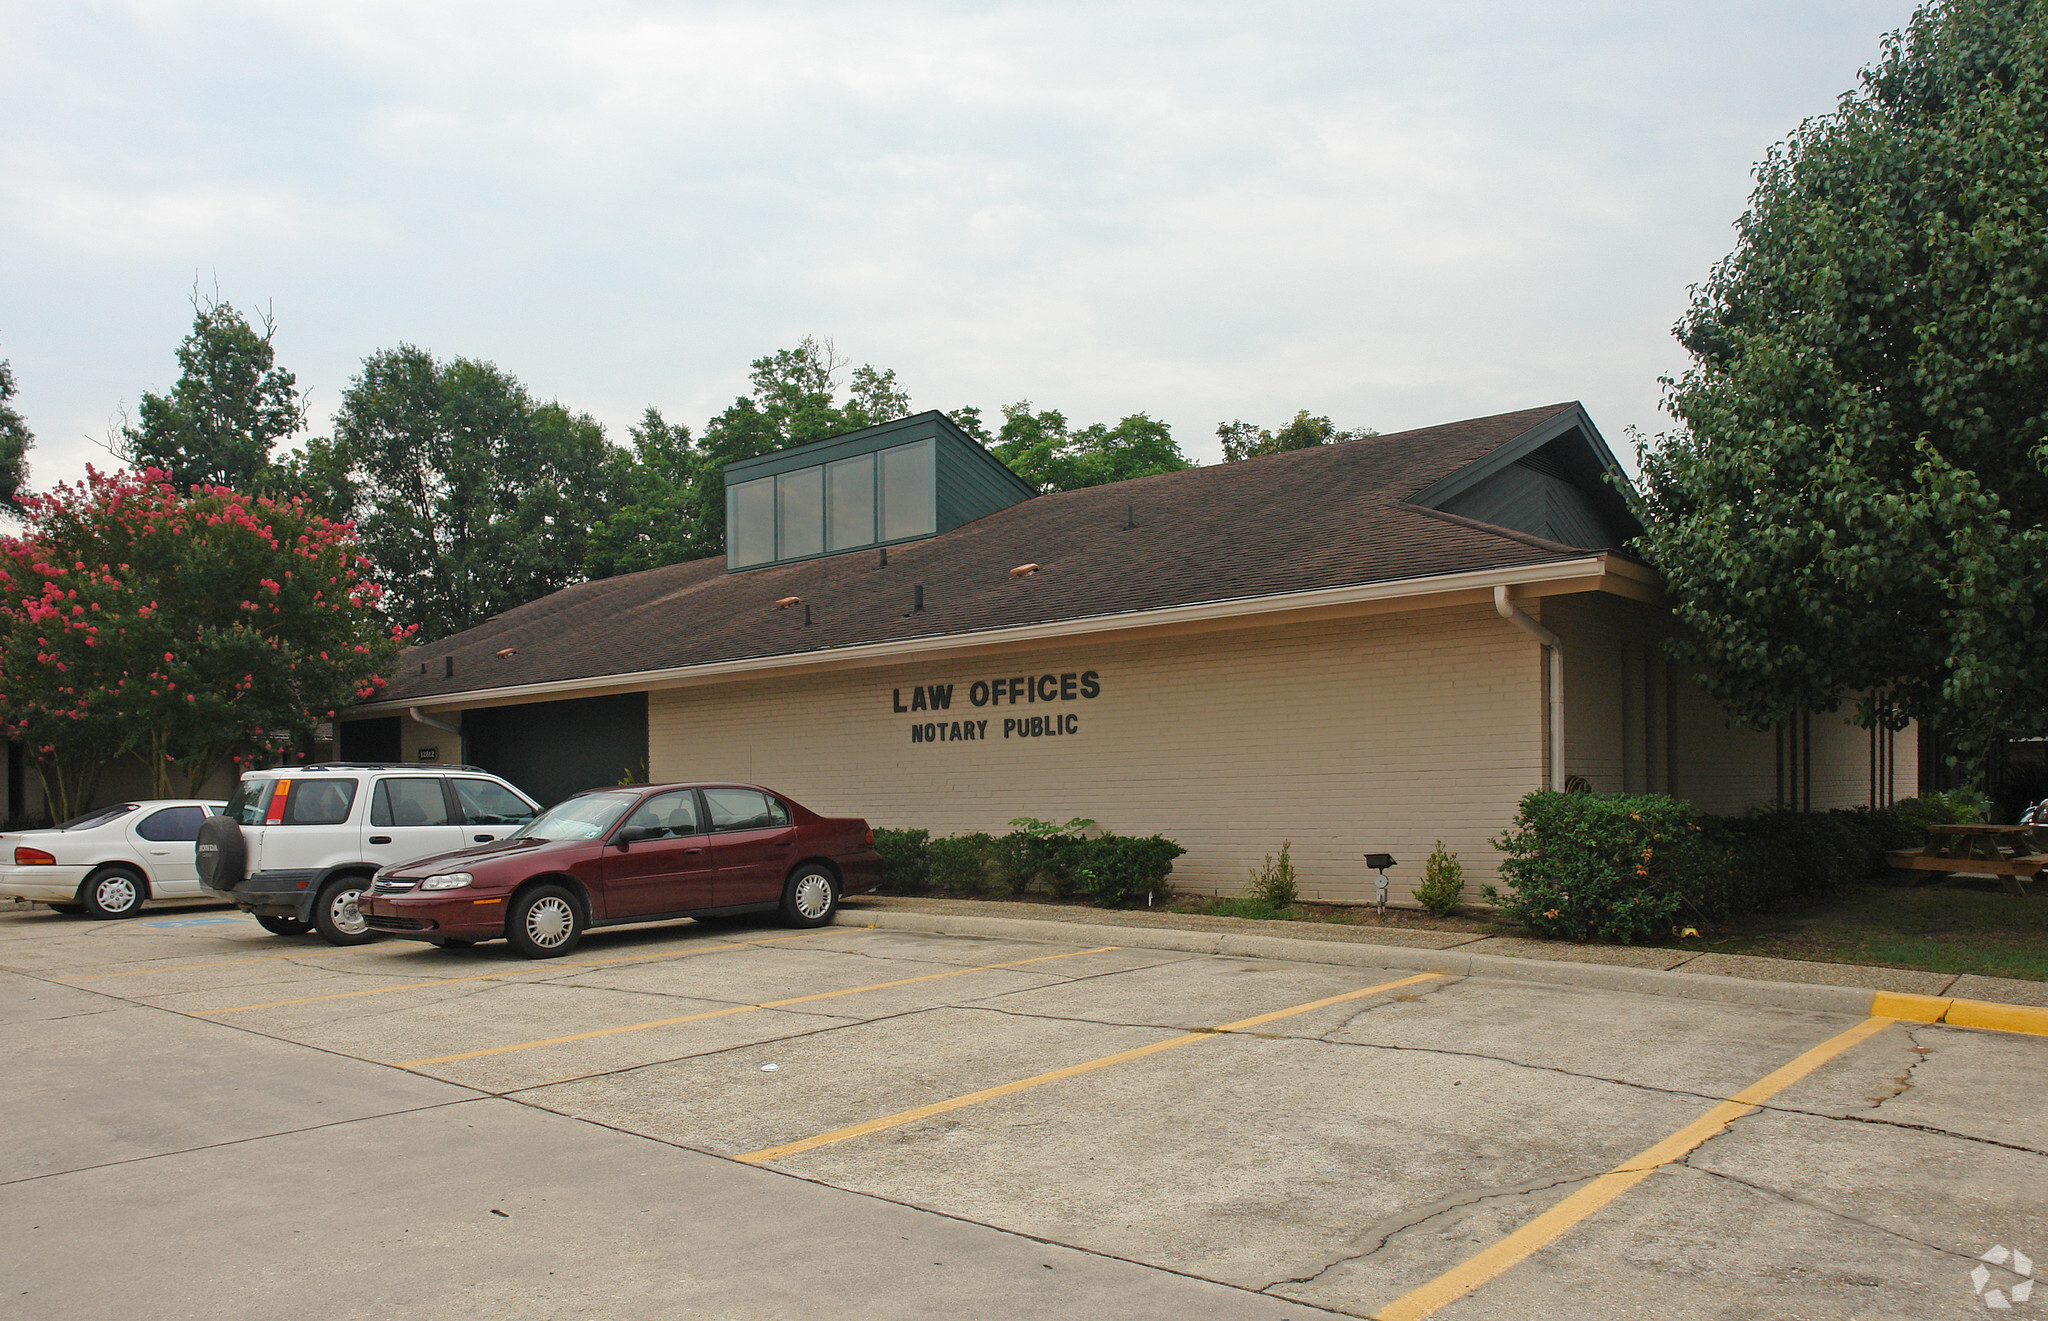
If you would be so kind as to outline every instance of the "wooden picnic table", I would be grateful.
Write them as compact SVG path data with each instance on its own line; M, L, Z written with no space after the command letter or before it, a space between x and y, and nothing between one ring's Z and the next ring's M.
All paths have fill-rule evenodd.
M2028 852L2032 827L2016 825L1967 824L1939 824L1926 827L1931 840L1926 848L1889 852L1886 859L1896 868L1930 872L1927 882L1936 882L1948 875L1987 875L1999 877L2007 891L2021 897L2026 897L2025 881L2048 867L2048 855Z

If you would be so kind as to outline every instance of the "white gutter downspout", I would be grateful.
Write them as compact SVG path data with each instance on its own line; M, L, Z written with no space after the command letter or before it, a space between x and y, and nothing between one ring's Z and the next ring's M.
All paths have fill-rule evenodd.
M1550 706L1551 760L1549 789L1561 791L1565 782L1564 737L1563 673L1561 644L1556 635L1542 626L1512 603L1507 585L1501 584L1494 587L1494 601L1498 614L1537 638L1548 650L1550 670Z
M409 717L419 723L460 737L461 731L460 727L424 713L421 708L414 706L408 708Z

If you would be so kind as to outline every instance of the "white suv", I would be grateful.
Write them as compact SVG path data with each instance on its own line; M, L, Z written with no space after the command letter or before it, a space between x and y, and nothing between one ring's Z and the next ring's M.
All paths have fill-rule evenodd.
M504 780L469 766L333 763L245 772L221 815L201 823L195 860L204 892L229 900L276 935L303 935L310 929L334 945L357 945L375 938L358 910L358 901L378 870L506 837L533 818L539 806Z

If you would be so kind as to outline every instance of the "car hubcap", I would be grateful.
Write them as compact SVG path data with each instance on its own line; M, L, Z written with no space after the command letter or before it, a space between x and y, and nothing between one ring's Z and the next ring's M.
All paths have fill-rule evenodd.
M555 948L567 940L573 928L573 915L568 904L560 898L550 896L540 900L529 909L525 921L525 931L530 941L539 948Z
M367 930L367 922L358 909L362 891L358 887L338 891L330 905L330 918L336 929L346 935L359 935Z
M96 888L96 898L100 907L109 912L122 912L137 903L138 893L133 882L123 877L109 877L101 881Z
M799 879L794 898L795 906L800 914L807 919L821 918L830 909L832 893L830 882L823 876L811 874Z

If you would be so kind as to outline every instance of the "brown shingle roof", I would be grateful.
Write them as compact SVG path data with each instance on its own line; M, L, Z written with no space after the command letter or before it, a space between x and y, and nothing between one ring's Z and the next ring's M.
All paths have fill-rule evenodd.
M1562 404L1030 499L931 539L891 547L885 569L872 549L735 574L719 556L572 586L409 654L380 701L431 701L465 693L1219 601L1579 558L1590 552L1412 505L1407 498L1575 406ZM791 595L810 606L809 627L802 607L777 611L774 602ZM1042 567L1030 577L1012 578L1010 569L1033 561ZM924 611L912 614L914 587L924 587ZM443 677L448 655L456 661L454 677Z

